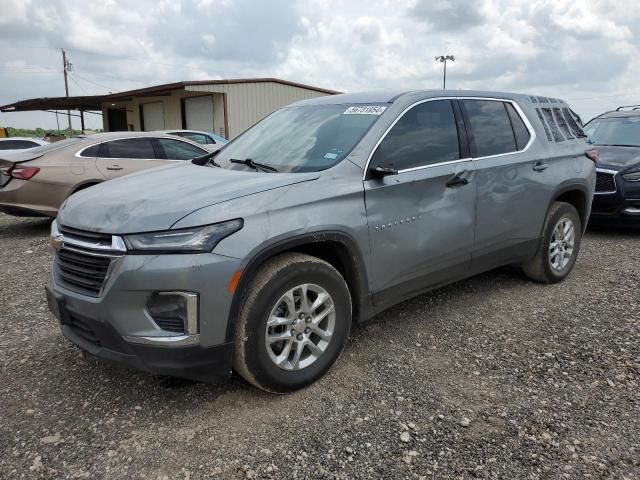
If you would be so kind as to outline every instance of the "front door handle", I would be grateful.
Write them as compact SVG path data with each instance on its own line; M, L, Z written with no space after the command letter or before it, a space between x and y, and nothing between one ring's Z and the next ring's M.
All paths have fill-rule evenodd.
M537 172L541 172L545 170L549 167L549 164L544 162L539 161L533 166L533 170Z
M451 188L453 188L463 186L469 184L469 179L461 177L457 175L452 179L446 183L446 187Z
M109 166L105 168L108 170L112 170L116 171L124 169L118 165L112 165L114 166Z

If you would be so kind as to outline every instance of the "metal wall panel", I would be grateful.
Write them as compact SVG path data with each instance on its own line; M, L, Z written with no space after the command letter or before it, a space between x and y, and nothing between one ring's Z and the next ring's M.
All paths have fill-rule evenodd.
M134 97L126 103L127 120L136 132L141 130L139 114L139 104L155 102L162 102L164 111L164 129L182 129L182 111L181 98L201 95L205 93L213 93L214 132L228 138L233 138L275 110L300 100L328 95L314 90L272 82L258 82L251 83L189 85L183 90L175 90L165 96ZM225 122L225 98L226 94L226 111L227 117ZM103 108L109 108L106 103Z
M228 120L229 128L228 137L233 138L255 123L271 113L275 110L300 100L319 97L327 94L312 90L271 82L261 82L257 83L227 84L198 85L187 86L188 91L199 92L223 93L227 95Z

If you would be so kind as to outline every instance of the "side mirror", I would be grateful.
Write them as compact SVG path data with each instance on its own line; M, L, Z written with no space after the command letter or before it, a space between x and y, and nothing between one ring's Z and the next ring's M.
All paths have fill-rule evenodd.
M380 165L370 168L371 177L379 179L391 175L398 175L398 170L394 168L390 167L384 167Z

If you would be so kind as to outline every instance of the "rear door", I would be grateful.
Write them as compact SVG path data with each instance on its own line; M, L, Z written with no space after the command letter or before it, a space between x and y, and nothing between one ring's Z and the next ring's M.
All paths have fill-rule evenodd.
M156 153L154 146L152 137L135 137L130 138L108 141L101 144L98 156L96 160L96 166L105 178L110 179L125 175L140 170L162 165L164 162Z
M550 172L546 149L529 149L535 138L534 130L516 103L508 100L484 99L460 99L460 104L465 117L469 139L471 154L474 159L477 178L477 207L476 211L474 265L481 266L484 260L489 264L500 264L512 258L516 260L530 253L527 248L535 248L549 203L550 185L554 184L549 178Z
M475 178L473 161L468 158L464 128L455 114L455 105L449 100L430 100L418 104L409 109L397 120L378 145L369 163L369 169L381 166L397 169L399 174L377 178L367 177L364 183L366 209L369 227L372 262L372 288L376 305L389 304L427 288L462 276L468 272L474 239L475 203Z

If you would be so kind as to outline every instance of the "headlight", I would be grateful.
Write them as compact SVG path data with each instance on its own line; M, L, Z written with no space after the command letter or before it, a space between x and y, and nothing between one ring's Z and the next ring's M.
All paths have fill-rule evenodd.
M236 219L230 221L206 226L175 230L128 235L124 237L125 243L130 251L147 251L171 253L202 253L211 252L220 241L241 229L243 225L243 219Z
M636 182L640 181L640 170L636 172L629 173L622 175L622 176L624 180L631 182Z

